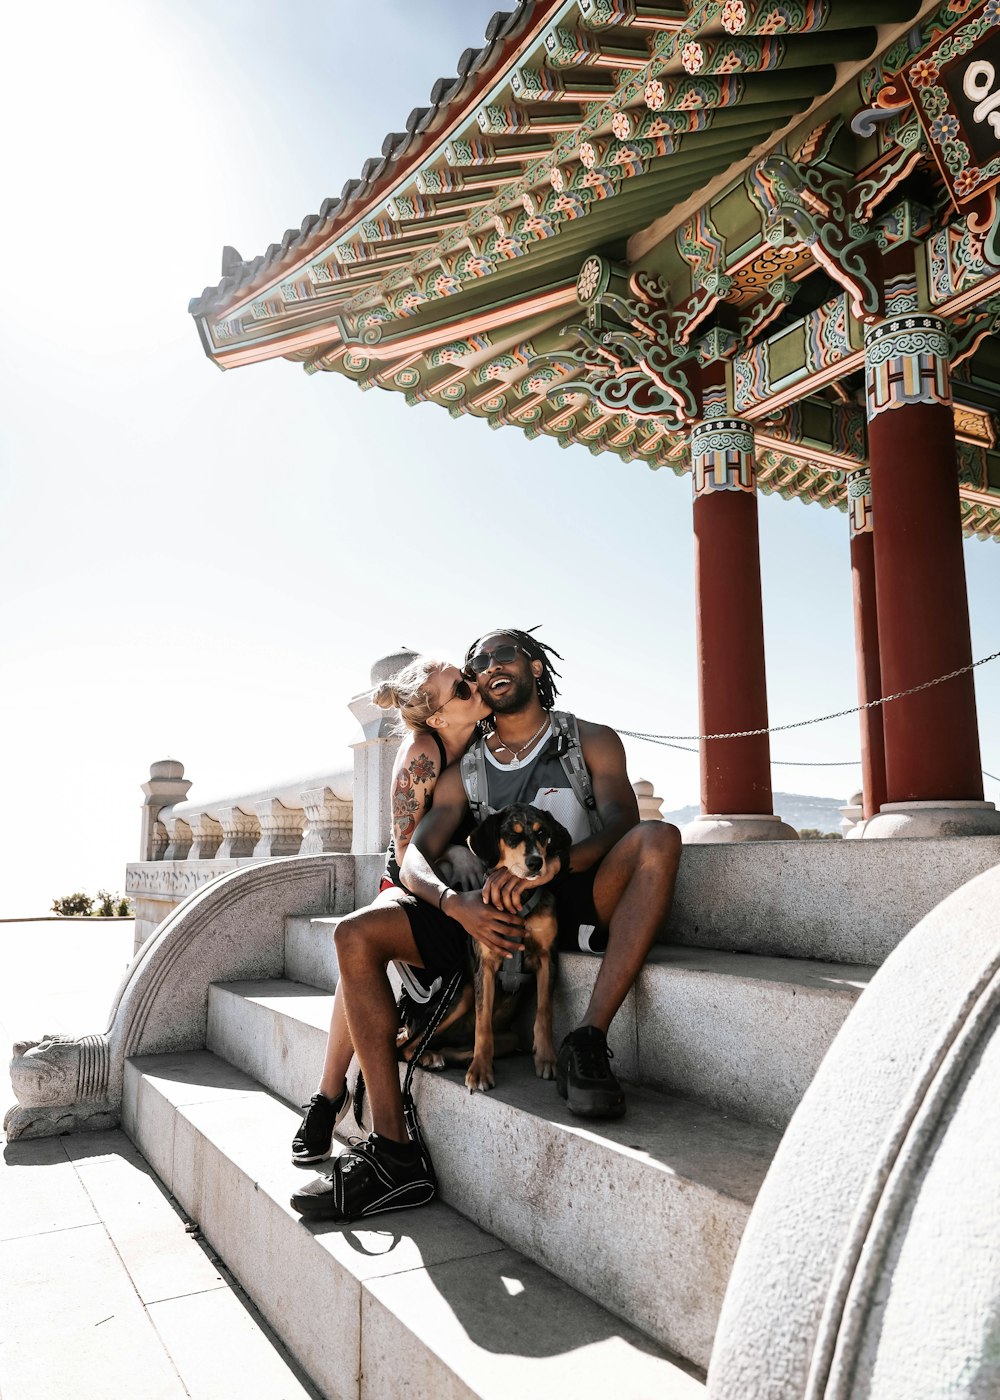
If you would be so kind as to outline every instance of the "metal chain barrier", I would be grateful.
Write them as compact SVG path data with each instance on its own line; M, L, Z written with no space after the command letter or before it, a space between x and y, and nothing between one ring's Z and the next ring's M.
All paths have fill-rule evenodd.
M1000 657L1000 650L963 667L905 690L850 708L798 722L729 733L702 735L668 736L618 729L618 733L625 736L676 747L676 741L698 742L740 738L782 732L805 727L869 710L926 690L960 676ZM846 766L838 764L814 766ZM793 764L792 766L813 766Z
M826 761L813 762L804 760L778 760L770 759L771 766L800 766L804 767L831 766L859 766L862 760ZM616 730L617 733L636 738L643 738L658 745L691 754L699 754L700 750L683 745L666 741L658 737L634 734L630 731Z

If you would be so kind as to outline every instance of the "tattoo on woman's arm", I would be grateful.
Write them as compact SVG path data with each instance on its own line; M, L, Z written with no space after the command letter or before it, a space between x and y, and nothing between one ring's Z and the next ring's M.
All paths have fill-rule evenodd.
M436 766L433 759L429 755L421 754L415 757L409 765L408 771L414 783L432 783L436 777Z
M399 770L394 781L392 796L392 815L395 840L397 844L406 843L411 839L421 815L429 809L432 803L433 789L437 773L436 765L431 757L422 754L416 756L406 767Z

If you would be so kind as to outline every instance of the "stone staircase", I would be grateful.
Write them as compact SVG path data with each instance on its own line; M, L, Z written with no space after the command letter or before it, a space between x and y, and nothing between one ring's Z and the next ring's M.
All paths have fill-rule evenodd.
M808 934L783 935L781 918L772 921L766 956L705 946L658 946L617 1018L611 1037L617 1071L629 1083L627 1116L611 1126L571 1119L551 1084L535 1080L528 1056L499 1060L495 1092L470 1097L458 1071L415 1076L417 1107L438 1171L442 1198L427 1208L371 1220L361 1228L302 1223L287 1201L304 1174L289 1164L289 1139L319 1075L337 972L329 918L286 918L284 978L218 983L209 989L206 1049L127 1060L121 1120L133 1139L322 1391L336 1397L552 1396L683 1397L700 1395L726 1285L744 1226L780 1136L824 1054L875 968L870 965L807 959ZM555 1016L557 1037L580 1019L596 969L592 958L563 957ZM827 928L821 942L827 959L839 941ZM840 940L846 953L859 946L855 937Z

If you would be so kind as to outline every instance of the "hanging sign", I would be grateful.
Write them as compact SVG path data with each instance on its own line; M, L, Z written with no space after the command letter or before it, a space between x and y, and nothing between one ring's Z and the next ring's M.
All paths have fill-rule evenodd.
M903 69L902 75L946 184L957 203L966 203L1000 181L1000 0L989 0Z

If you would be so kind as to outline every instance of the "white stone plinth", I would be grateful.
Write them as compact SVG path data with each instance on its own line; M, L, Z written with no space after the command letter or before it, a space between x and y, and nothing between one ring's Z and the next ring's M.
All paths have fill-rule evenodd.
M662 821L662 798L655 794L653 784L645 779L638 779L632 785L637 800L640 821Z
M864 839L950 837L995 835L1000 833L1000 814L993 803L973 800L940 800L932 801L882 804L878 813L866 823L862 835Z
M351 746L354 752L353 821L352 851L357 854L385 850L391 830L390 786L393 763L402 737L396 730L398 711L384 710L372 703L369 692L364 692L354 697L348 707L361 726L364 738Z
M681 832L683 844L714 844L755 841L799 840L798 832L787 824L778 815L756 814L703 814L685 825Z
M865 823L864 819L863 792L858 791L849 798L844 806L840 808L842 819L839 825L841 834L844 839L857 839L862 834Z

